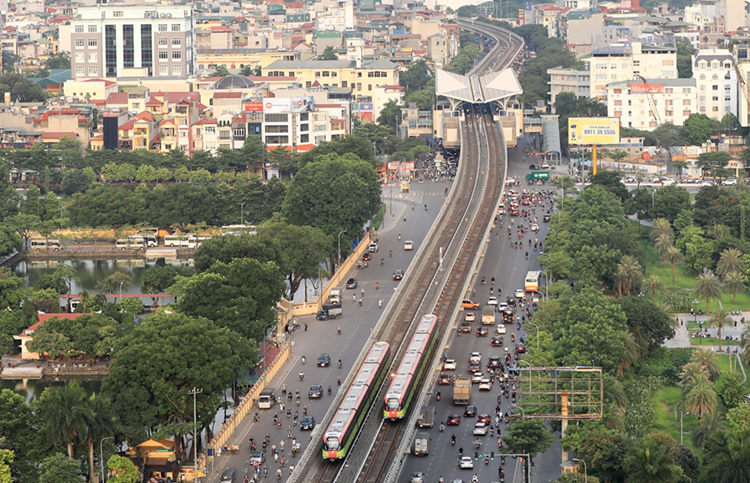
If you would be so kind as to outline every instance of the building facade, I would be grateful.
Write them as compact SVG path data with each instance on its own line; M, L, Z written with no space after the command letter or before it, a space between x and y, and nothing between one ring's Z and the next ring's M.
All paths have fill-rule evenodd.
M586 98L590 97L590 73L588 70L582 71L571 69L564 69L560 67L546 70L550 77L549 86L550 103L553 107L556 101L557 95L563 92L573 92L577 98Z
M698 92L695 79L649 79L644 81L625 81L612 83L607 86L607 102L608 116L620 118L622 127L651 131L663 124L683 125L690 115L698 112Z
M693 67L693 78L697 81L699 107L700 113L717 120L721 120L725 114L731 113L737 116L738 93L737 91L738 81L732 55L727 50L711 49L700 51L692 57Z
M590 83L590 96L605 100L608 90L607 86L611 83L642 78L659 79L677 79L676 49L669 47L651 46L643 45L640 41L627 44L610 45L592 48L591 56L583 59L589 61Z
M167 6L139 7L120 5L114 6L80 7L76 18L72 19L70 27L71 45L71 64L72 74L75 79L86 78L142 76L147 77L187 77L196 75L196 44L194 36L195 26L192 6Z

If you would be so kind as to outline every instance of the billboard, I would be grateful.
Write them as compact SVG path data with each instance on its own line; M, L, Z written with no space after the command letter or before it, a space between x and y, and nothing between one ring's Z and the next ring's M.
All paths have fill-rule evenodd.
M400 167L400 163L397 161L391 161L389 162L388 163L388 170L392 171L396 171L399 170Z
M314 100L312 96L305 97L279 98L263 98L263 112L267 114L278 114L296 112L303 112L311 110L314 104Z
M263 112L263 102L246 102L245 105L245 111L248 112Z
M632 94L639 94L660 93L664 93L664 85L660 84L640 83L631 83L630 90Z
M620 135L620 127L619 118L603 118L569 118L568 123L568 132L569 144L573 145L600 144L615 144L619 143Z

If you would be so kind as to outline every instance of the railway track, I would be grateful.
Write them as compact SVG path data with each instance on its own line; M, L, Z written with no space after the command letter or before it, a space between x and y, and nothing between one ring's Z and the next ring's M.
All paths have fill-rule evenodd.
M484 234L495 212L496 202L500 196L504 181L502 177L506 156L502 128L495 123L490 112L467 114L462 133L464 148L461 153L460 170L450 201L436 221L435 226L423 247L423 255L401 284L405 289L397 295L389 315L389 320L373 336L374 340L387 340L395 349L392 366L396 368L400 359L403 342L408 339L407 334L420 313L431 312L438 316L439 325L435 337L441 338L451 327L450 315L462 297L461 290L470 274L471 264L482 243ZM406 429L406 423L383 421L380 407L387 382L380 389L357 440L373 440L373 446L366 448L356 444L343 465L337 465L320 459L319 442L312 445L312 460L307 471L298 473L293 481L308 481L316 483L350 482L381 483L392 464ZM506 40L497 35L493 35L497 42L496 49L505 46L499 53L490 53L476 66L478 71L509 63L522 46L522 41L517 35ZM441 284L437 284L439 273L442 249L457 258ZM441 292L425 300L433 284L443 287ZM430 303L434 304L432 311L424 308ZM329 421L323 420L319 426L326 427ZM316 432L315 436L319 441L322 435ZM457 239L464 239L461 243L453 244ZM432 361L427 361L428 367L432 367ZM498 30L489 25L491 31ZM468 228L461 226L469 222ZM361 467L358 461L365 461Z

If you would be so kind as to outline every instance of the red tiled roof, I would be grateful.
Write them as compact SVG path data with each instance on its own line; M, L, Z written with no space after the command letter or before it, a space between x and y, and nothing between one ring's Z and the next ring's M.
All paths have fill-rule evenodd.
M197 125L216 124L217 124L217 119L213 118L209 119L205 119L198 121L193 124L193 126Z
M120 126L119 126L118 130L126 131L131 130L134 128L135 121L130 121Z
M78 134L73 132L43 132L41 135L41 139L60 139L67 136L67 137L78 138Z
M160 106L164 104L163 102L158 100L158 99L152 97L146 104L147 106L149 105L153 105Z
M397 90L403 90L404 88L403 86L397 85L386 85L385 87L386 89Z
M225 26L214 26L212 27L211 28L211 33L231 33L232 31L233 30Z
M128 94L125 92L116 92L109 95L106 100L107 104L117 104L128 105Z
M237 98L241 98L242 96L242 92L217 92L213 95L214 99L224 99Z
M101 99L98 99L94 100L90 100L89 103L97 106L104 106L106 105L106 101Z
M153 113L152 113L148 111L142 111L136 115L136 119L146 121L152 121L155 119Z
M94 315L90 313L53 313L51 314L38 314L39 321L26 329L22 331L22 335L31 335L28 333L36 330L42 325L52 318L74 320L79 317L85 315Z
M110 87L118 84L115 82L104 79L89 79L84 82L103 82L105 86L106 87Z

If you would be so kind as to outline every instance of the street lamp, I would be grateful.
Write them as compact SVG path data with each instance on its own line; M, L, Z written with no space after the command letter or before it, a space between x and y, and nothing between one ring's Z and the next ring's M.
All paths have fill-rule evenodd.
M63 207L61 203L60 212L60 227L62 230L63 226Z
M690 413L686 411L684 411L684 407L683 406L683 410L680 411L680 445L683 445L683 435L684 437L683 428L683 418L685 414L689 415Z
M119 300L121 303L122 299L122 287L124 282L120 282L119 287Z
M244 203L241 203L241 225L244 225Z
M347 230L342 230L338 235L338 264L340 267L341 262L340 243L340 239L341 235L347 232Z
M535 327L537 332L536 336L537 346L538 351L539 349L539 329L538 325L529 321L526 323Z
M587 466L585 461L581 459L575 458L573 458L573 461L580 462L582 462L584 465L584 473L585 479L584 477L584 482L587 483Z
M654 202L656 191L656 189L653 189L652 194L652 210L654 207Z
M523 408L515 404L514 404L511 406L517 409L521 410L522 414L522 420L525 420L525 412Z
M114 439L114 436L109 436L101 439L100 444L100 460L102 476L102 482L106 481L106 476L104 467L103 450L103 441L109 439Z
M198 482L197 475L198 470L197 451L197 409L196 400L197 394L203 393L203 389L198 389L194 387L194 388L188 391L188 395L189 394L194 396L194 442L193 440L194 448L194 482Z
M546 296L545 294L546 300L549 300L548 291L550 278L547 272L542 270L542 271L539 272L545 275L546 283L545 288Z

